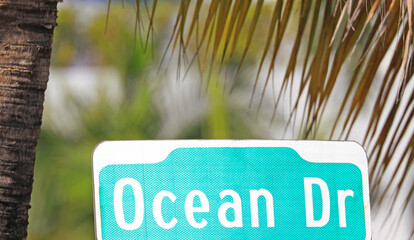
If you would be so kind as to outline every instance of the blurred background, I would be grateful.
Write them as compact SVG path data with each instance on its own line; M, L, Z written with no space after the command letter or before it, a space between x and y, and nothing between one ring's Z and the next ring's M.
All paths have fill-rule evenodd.
M109 16L107 20L108 1L81 1L71 0L59 4L58 26L55 30L50 78L46 96L42 130L37 149L32 207L29 213L29 240L66 239L94 239L91 156L93 149L100 141L107 140L184 139L297 139L297 130L301 123L287 125L291 107L289 99L282 99L279 110L274 114L275 91L278 80L273 80L272 85L264 94L261 108L256 107L259 99L253 99L253 106L249 107L257 66L258 55L252 54L248 55L237 83L231 83L232 78L225 75L214 75L207 84L191 69L184 78L187 68L179 63L175 54L167 53L165 60L160 64L170 38L178 7L178 1L160 1L155 15L153 35L146 46L146 24L136 26L134 5L129 2L112 1ZM403 216L397 216L398 222L383 224L387 211L377 210L373 215L373 239L408 239L413 229L412 203ZM330 117L329 109L336 108L342 95L339 91L328 106L324 124L331 127L334 116ZM329 135L328 127L318 132L314 139L326 139ZM237 62L226 62L226 72L233 73L237 68ZM289 51L283 59L285 47L278 60L281 67L288 63ZM271 17L271 8L265 4L265 14L261 17L263 21ZM253 41L251 52L255 53L255 45L260 46L265 39ZM350 138L358 141L362 137L357 130ZM241 56L243 49L236 49L234 56ZM286 46L292 46L295 36L292 30L292 43L286 42ZM267 26L256 30L265 34ZM396 235L388 235L397 228ZM228 93L231 85L232 93ZM299 112L297 118L302 118Z

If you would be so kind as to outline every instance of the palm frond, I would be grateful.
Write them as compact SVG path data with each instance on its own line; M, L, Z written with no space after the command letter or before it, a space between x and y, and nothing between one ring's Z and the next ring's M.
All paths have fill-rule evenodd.
M322 126L327 106L336 89L345 86L342 104L338 107L329 139L350 139L352 131L359 131L362 114L371 113L363 139L363 145L368 150L371 187L374 198L381 199L389 192L398 192L392 196L403 198L407 204L413 197L414 187L411 183L408 193L400 193L401 186L410 181L409 173L413 170L414 140L414 87L411 81L414 48L413 43L414 13L412 0L349 0L327 1L318 0L288 1L278 0L270 2L262 0L200 0L194 1L182 0L177 14L168 49L178 53L179 63L185 62L187 69L198 63L202 73L207 69L221 69L226 62L234 61L238 63L235 78L237 82L249 54L257 57L257 73L253 79L254 83L250 103L255 106L255 99L259 98L256 108L260 108L272 74L280 74L276 72L277 59L282 57L280 49L285 47L283 41L291 38L290 33L295 30L295 36L283 77L274 106L275 112L279 107L281 95L287 91L296 92L288 123L294 125L294 117L299 111L304 113L299 134L300 138L313 138ZM391 181L387 182L381 177L387 173L392 176ZM156 0L154 4L149 30L152 29ZM270 17L263 20L266 9L271 9ZM257 84L264 74L264 86ZM300 67L300 78L293 77ZM298 88L293 88L293 81L299 81ZM255 52L249 53L256 41ZM339 77L343 72L347 73L347 78ZM239 48L243 49L239 54L235 54ZM302 109L300 102L305 102Z

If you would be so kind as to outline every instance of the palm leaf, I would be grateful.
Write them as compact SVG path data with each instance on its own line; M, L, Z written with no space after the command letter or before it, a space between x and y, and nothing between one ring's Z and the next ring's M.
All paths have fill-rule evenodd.
M413 198L414 185L409 183L410 187L408 193L403 193L401 186L412 180L408 175L413 169L414 146L413 141L414 97L414 88L410 80L413 73L412 65L414 48L413 43L414 20L413 15L413 0L387 0L289 1L278 0L271 3L261 0L226 0L196 1L182 0L168 47L173 43L172 52L178 52L179 59L191 56L187 66L190 69L197 58L202 72L206 69L213 69L218 65L220 70L228 61L238 61L238 66L234 77L237 82L248 55L255 56L258 64L253 86L250 104L254 106L255 98L260 98L256 108L260 109L265 92L269 85L270 77L275 74L275 68L284 41L290 41L290 32L295 31L295 36L283 77L277 93L274 108L277 112L282 95L288 92L296 92L287 124L299 127L298 138L315 138L324 124L327 107L331 102L335 90L345 85L343 101L337 109L329 139L350 139L353 131L360 131L361 119L367 113L371 113L362 142L368 153L369 159L371 188L374 199L382 199L389 193L395 192L393 202L397 197L405 200L405 206ZM304 114L301 122L298 126L294 116L299 112ZM299 66L302 66L300 79L293 77ZM260 80L264 81L260 96L256 96ZM272 9L269 18L262 20L267 8ZM256 41L260 42L253 53L249 52ZM149 30L152 29L155 4L152 13ZM382 177L386 172L392 176L391 180ZM294 81L299 81L298 88L293 89ZM235 54L241 45L241 54ZM262 74L269 63L263 80ZM345 72L347 77L339 77ZM195 27L200 23L202 29ZM266 30L256 30L264 27Z

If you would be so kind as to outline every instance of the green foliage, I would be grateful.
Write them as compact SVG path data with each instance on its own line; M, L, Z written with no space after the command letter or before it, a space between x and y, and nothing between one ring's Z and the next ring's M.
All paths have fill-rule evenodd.
M52 126L50 121L45 121L38 144L32 200L29 223L29 240L68 239L94 239L91 156L95 145L104 140L158 139L164 113L158 110L156 103L162 79L147 78L149 72L157 68L151 51L144 52L134 33L134 17L128 14L128 10L113 4L108 26L105 33L106 21L106 12L101 12L88 18L87 24L77 27L79 15L72 8L62 8L59 12L59 26L56 30L53 50L52 67L69 67L76 69L80 63L90 67L114 67L121 76L121 84L124 95L120 104L114 104L105 96L105 92L98 89L91 89L99 94L98 103L88 104L79 99L63 85L62 89L66 106L71 106L67 114L76 115L76 129L68 129L62 132L73 131L77 133L66 135L60 131L56 131L57 126ZM246 123L243 110L232 107L224 92L220 81L211 81L207 92L200 94L205 97L208 106L204 114L191 123L174 137L178 138L252 138L261 136L254 133ZM159 5L160 10L164 9L165 13L160 13L160 20L156 23L163 29L162 23L169 24L166 20L171 8L171 2ZM53 115L52 108L45 108L44 118L48 119ZM151 47L156 50L159 43L150 41Z
M35 173L34 191L32 195L32 208L30 212L29 239L73 239L73 235L80 239L93 239L94 231L90 221L93 219L93 204L90 194L92 192L91 163L89 155L95 144L94 139L84 139L80 141L67 140L52 132L45 130L41 135L37 150L37 159Z
M76 37L78 31L75 26L76 14L72 11L68 11L64 9L58 12L58 23L59 27L57 27L54 33L53 51L52 52L51 65L58 66L67 66L71 64L76 56L76 48L74 44L77 40Z

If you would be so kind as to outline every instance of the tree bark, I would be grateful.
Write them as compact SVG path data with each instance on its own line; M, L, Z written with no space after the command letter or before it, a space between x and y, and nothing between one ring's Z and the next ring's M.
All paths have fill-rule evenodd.
M35 151L40 131L43 110L44 94L48 81L53 31L56 24L58 0L0 0L0 239L27 239L28 213L32 188L35 157Z

